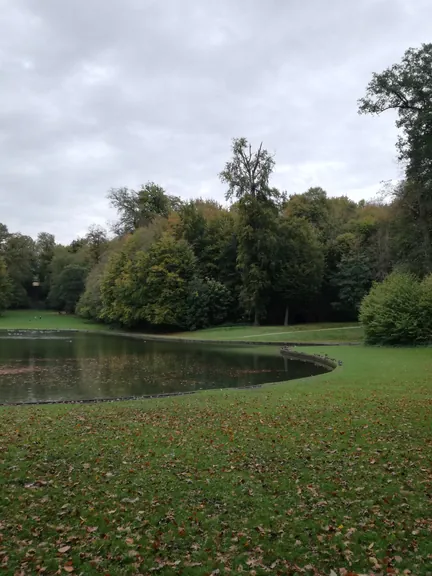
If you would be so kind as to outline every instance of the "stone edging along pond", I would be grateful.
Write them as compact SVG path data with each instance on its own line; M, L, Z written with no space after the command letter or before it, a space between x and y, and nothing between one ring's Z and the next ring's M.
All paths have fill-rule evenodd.
M316 365L322 366L326 368L330 371L334 370L339 364L337 360L329 357L327 355L309 354L302 352L298 352L293 350L287 346L281 349L281 355L289 359L312 363Z
M98 398L79 400L63 400L45 401L0 403L0 407L17 406L37 406L59 404L72 404L76 405L151 399L190 395L204 391L202 390L177 392L137 396L116 397L110 398ZM77 333L82 332L96 334L123 336L144 340L156 340L169 342L198 343L239 344L239 342L233 341L197 340L193 339L153 337L148 338L147 335L117 332L82 330L48 330L16 330L15 332L72 332ZM288 359L296 360L325 367L332 372L338 365L338 361L325 355L311 354L296 351L291 349L292 344L285 344L280 351L281 355ZM271 385L273 383L268 383L263 385L236 387L235 390L239 390L256 389ZM247 342L246 345L267 345L280 346L281 343L271 342ZM3 332L14 332L11 330L0 330L0 334ZM318 344L307 344L313 346ZM320 344L324 346L331 344Z

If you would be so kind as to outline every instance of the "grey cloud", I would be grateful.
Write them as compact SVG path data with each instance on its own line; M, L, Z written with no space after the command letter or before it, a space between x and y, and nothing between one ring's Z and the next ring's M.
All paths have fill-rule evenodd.
M356 104L372 74L399 59L407 47L432 40L428 37L432 8L428 0L328 0L270 0L266 2L239 0L109 0L62 2L55 0L3 0L0 18L0 70L2 81L0 102L0 220L10 227L34 235L42 229L55 233L59 240L67 241L84 232L89 224L113 218L104 195L111 186L137 186L151 178L184 197L204 196L222 199L224 191L216 176L228 158L231 137L244 135L257 144L261 139L275 153L278 168L273 183L290 192L301 192L311 185L323 185L331 195L347 193L356 199L374 194L382 180L399 177L394 148L396 134L391 115L377 119L358 117Z

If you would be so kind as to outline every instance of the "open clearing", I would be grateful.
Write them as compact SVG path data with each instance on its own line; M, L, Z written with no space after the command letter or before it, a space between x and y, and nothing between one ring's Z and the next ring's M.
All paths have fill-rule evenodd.
M201 575L242 573L251 575L343 573L404 574L427 576L432 564L431 458L432 454L432 354L430 349L378 349L358 347L328 347L327 354L344 362L336 371L322 376L250 390L216 391L170 399L84 406L8 407L0 410L0 574L83 574L88 575L165 574ZM323 349L311 348L306 351L320 353Z

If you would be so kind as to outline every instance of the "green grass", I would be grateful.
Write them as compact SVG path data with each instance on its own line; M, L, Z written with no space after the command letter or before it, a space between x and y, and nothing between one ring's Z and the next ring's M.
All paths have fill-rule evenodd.
M5 329L64 330L94 330L107 329L107 327L101 324L88 322L74 315L61 315L56 312L39 310L9 310L0 316L0 330Z
M325 352L344 361L341 368L322 376L246 391L217 391L171 399L82 406L16 407L0 408L0 574L82 574L86 575L181 574L186 576L218 574L277 575L293 574L320 575L356 573L429 575L432 564L431 448L432 440L432 354L430 349L378 349L358 347L333 347Z
M257 327L249 326L237 326L216 328L165 335L167 337L192 339L229 341L234 340L249 342L258 341L262 342L335 343L357 343L362 341L363 335L363 329L360 325L353 323L322 323L320 324L306 324L290 326L261 326ZM17 311L8 311L0 317L0 329L78 330L109 330L107 325L89 322L73 315L62 315L51 311L19 310ZM158 338L157 334L151 336Z
M360 325L353 323L323 323L319 324L306 324L290 326L235 326L229 327L213 328L191 332L176 334L177 338L179 336L192 339L213 340L226 340L276 342L311 342L316 343L327 342L331 343L336 342L360 342L363 337L363 329Z

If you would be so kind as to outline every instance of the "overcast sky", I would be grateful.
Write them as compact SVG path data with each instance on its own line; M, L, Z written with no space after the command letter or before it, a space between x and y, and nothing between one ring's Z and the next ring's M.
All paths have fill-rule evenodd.
M68 241L85 232L92 223L103 224L113 216L105 196L109 187L137 187L150 179L164 186L168 192L186 198L201 196L223 200L224 189L216 177L229 158L231 138L245 135L255 146L262 140L266 148L273 152L277 163L273 184L290 193L303 192L310 186L321 185L331 195L346 194L356 200L373 197L382 181L401 176L396 160L394 117L371 118L357 115L357 99L362 96L373 71L379 71L400 59L407 48L432 41L432 0L7 0L0 0L0 220L12 230L34 235L40 230L54 233L58 241Z

